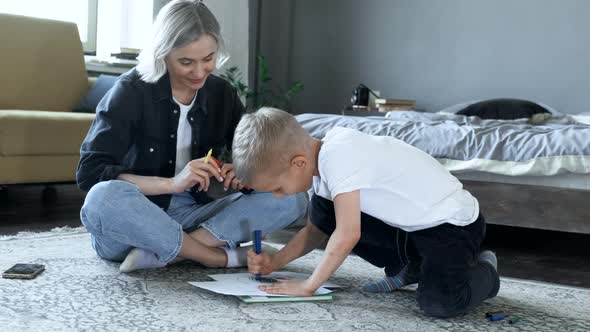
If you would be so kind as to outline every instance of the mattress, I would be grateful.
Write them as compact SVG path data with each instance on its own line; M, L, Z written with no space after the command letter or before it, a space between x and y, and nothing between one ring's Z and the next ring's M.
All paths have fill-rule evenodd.
M331 129L337 126L354 129L373 135L394 137L418 148L434 157L450 171L458 174L468 172L485 172L499 175L514 176L553 176L563 174L590 174L590 126L571 117L556 117L539 126L527 123L526 119L508 120L488 120L451 114L411 112L394 112L386 117L357 117L323 114L302 114L295 117L313 137L320 139Z

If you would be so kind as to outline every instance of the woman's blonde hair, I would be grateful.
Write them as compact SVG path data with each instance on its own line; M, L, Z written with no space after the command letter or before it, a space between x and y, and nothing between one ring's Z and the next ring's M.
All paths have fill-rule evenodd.
M139 63L137 69L143 81L153 83L159 80L167 71L165 60L166 56L175 48L183 47L197 40L206 34L214 38L218 46L217 55L217 67L222 66L229 57L225 49L225 44L221 35L219 23L213 14L202 1L194 0L174 0L165 5L159 12L153 25L153 35L149 44L138 56Z

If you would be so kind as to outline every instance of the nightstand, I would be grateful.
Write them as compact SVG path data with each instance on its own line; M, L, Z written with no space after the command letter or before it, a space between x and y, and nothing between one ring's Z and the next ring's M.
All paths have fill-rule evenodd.
M342 115L353 116L359 116L363 117L372 116L378 116L382 117L385 116L386 112L380 112L376 110L378 109L374 107L366 108L360 108L349 106L344 107L341 112Z

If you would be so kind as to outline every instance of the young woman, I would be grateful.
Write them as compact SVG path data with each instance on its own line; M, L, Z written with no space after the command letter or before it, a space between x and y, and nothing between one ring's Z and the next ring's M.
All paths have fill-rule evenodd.
M253 230L262 230L263 234L286 227L305 214L307 199L301 194L275 199L271 193L233 194L215 201L206 194L212 180L222 183L225 189L243 187L236 177L231 163L218 167L213 158L204 158L210 148L218 155L224 147L230 149L235 128L244 110L235 90L228 82L212 74L213 70L227 59L218 21L202 1L178 0L166 4L155 19L152 43L140 53L138 66L123 75L98 105L95 119L81 148L81 157L77 171L77 181L80 188L88 192L81 214L81 220L92 236L92 245L100 257L115 261L123 261L119 270L126 273L137 269L161 267L176 259L189 259L210 267L241 266L246 265L246 250L236 247L240 242L249 241Z

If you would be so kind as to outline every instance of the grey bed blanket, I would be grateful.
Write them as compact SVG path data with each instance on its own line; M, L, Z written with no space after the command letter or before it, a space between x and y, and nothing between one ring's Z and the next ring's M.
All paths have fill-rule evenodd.
M478 118L444 113L392 112L386 117L360 117L320 114L302 114L295 117L313 137L322 138L328 130L336 126L356 129L369 134L395 137L424 151L436 158L448 169L453 172L480 171L512 176L529 175L552 175L566 173L590 174L590 125L579 122L568 116L559 116L551 119L542 125L529 125L526 119L510 120L482 120Z

